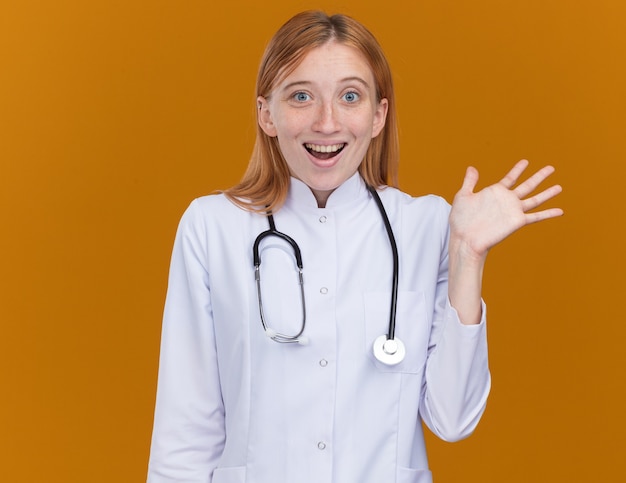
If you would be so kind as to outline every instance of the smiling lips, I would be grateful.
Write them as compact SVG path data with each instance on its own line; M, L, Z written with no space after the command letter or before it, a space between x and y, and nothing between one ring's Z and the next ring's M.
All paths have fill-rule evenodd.
M304 146L311 155L318 159L323 160L327 160L332 158L341 152L345 146L345 143L329 145L321 145L306 143Z

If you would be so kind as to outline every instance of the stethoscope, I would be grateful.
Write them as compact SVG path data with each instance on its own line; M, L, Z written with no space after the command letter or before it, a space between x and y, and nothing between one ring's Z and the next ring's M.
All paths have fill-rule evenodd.
M262 327L268 337L279 343L297 343L305 345L310 341L304 334L306 323L306 310L303 281L303 266L300 248L293 238L277 230L272 214L268 212L269 229L259 234L255 240L253 247L253 257L259 309ZM274 236L280 238L290 245L294 252L298 274L302 311L302 320L300 329L294 336L278 332L270 327L265 318L262 299L260 269L261 260L259 252L259 246L262 240ZM374 199L382 217L390 243L393 260L393 269L390 311L388 333L381 335L375 339L373 346L373 353L377 360L388 365L396 365L404 359L406 353L404 345L401 340L395 337L395 329L398 287L399 260L397 246L389 220L379 195L373 187L367 186Z

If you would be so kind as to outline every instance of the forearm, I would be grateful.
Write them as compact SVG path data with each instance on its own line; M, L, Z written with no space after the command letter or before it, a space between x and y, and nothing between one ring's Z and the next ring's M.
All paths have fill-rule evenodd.
M487 253L480 255L474 253L466 242L456 235L451 234L449 245L449 261L448 296L451 304L458 313L460 321L465 325L474 325L480 323L482 313L481 302L481 295L483 271Z

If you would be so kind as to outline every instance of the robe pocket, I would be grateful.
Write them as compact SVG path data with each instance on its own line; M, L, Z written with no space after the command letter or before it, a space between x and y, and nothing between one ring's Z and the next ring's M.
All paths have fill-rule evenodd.
M432 474L430 470L424 469L419 470L410 468L398 467L396 483L432 483Z
M214 483L245 483L246 475L246 466L240 466L238 467L226 467L216 468L213 473L213 476L211 482Z
M377 360L373 353L373 344L377 337L388 333L391 302L391 292L368 292L364 294L365 322L365 350L367 356L380 372L412 373L416 374L421 372L426 359L430 330L430 323L427 315L424 294L420 292L399 291L396 315L395 337L402 341L406 350L406 355L403 361L395 365L387 365Z

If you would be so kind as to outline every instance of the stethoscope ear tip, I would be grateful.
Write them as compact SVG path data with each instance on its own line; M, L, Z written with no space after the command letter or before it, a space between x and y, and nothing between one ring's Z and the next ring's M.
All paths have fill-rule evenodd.
M300 345L308 345L310 340L308 337L304 336L293 337L291 336L285 336L284 334L280 334L275 330L269 327L265 327L265 334L268 338L281 343L296 343Z

